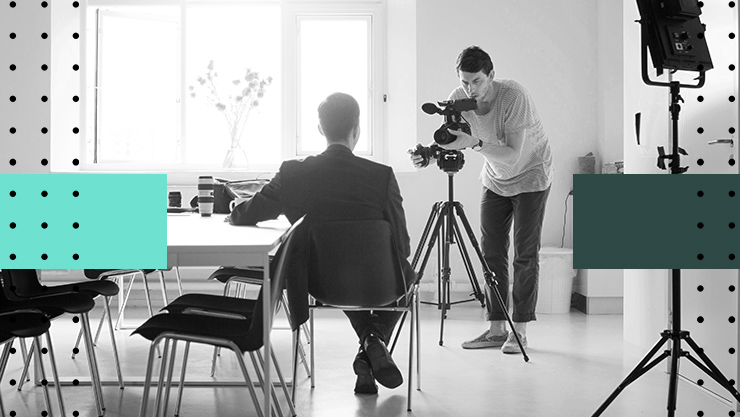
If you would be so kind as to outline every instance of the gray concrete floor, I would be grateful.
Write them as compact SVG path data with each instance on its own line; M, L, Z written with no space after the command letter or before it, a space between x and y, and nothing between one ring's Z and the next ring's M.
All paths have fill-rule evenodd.
M525 363L520 355L505 355L494 349L467 351L460 348L460 341L479 335L485 328L483 311L477 303L454 305L445 322L444 345L439 345L439 312L435 306L423 305L421 314L422 390L413 392L413 412L406 412L406 382L394 391L381 387L378 396L353 395L354 377L351 366L356 349L352 328L340 312L322 310L317 312L316 361L316 386L313 390L303 368L298 371L296 410L299 416L590 416L644 354L644 350L622 342L622 316L588 316L576 311L560 315L541 315L529 328L530 362ZM131 330L118 331L116 336L126 380L132 382L123 390L113 383L115 376L108 333L104 329L97 352L103 379L110 382L103 388L107 417L138 416L148 344L141 336L130 336ZM628 387L605 412L603 416L666 416L667 377L661 364ZM186 387L180 416L256 416L245 387ZM20 353L12 355L0 389L6 412L15 411L17 416L40 416L45 407L41 388L28 383L20 393L9 382L19 378L21 366ZM69 356L78 327L68 316L53 322L52 330L58 365L63 382L87 378L87 365L83 353L73 360ZM680 382L677 416L733 416L730 405ZM94 416L94 402L89 386L63 386L67 415ZM208 380L211 350L202 346L192 348L187 375L189 380ZM290 333L285 330L275 330L272 337L284 371L289 369ZM233 355L225 351L219 362L216 381L237 380L239 375ZM407 378L408 335L403 333L395 359ZM140 322L143 311L128 313L130 323ZM95 326L99 314L94 314L92 321Z

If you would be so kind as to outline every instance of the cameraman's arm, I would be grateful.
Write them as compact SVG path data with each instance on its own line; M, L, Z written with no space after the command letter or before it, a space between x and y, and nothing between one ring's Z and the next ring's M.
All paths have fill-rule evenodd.
M516 163L520 158L526 130L522 130L506 134L506 144L502 145L483 142L482 148L478 151L487 158L498 162L510 165Z

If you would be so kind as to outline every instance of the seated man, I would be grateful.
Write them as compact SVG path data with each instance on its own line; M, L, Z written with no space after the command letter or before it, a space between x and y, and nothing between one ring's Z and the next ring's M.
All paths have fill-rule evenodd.
M344 220L385 219L390 223L408 283L415 282L416 275L406 260L410 253L410 240L408 235L399 187L391 168L356 156L352 152L360 135L358 102L351 96L343 93L333 93L319 105L319 132L326 138L327 148L323 153L300 160L286 161L272 180L251 199L236 206L230 216L231 223L252 225L264 220L276 218L283 213L291 223L305 215L307 222L323 220ZM385 387L396 388L404 381L386 346L402 313L389 311L345 311L359 338L360 348L352 366L357 377L355 393L377 394L376 380Z

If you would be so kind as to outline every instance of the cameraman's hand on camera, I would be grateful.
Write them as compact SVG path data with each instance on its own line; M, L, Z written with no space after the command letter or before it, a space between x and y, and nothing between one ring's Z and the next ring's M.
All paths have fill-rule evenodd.
M421 154L415 153L418 149L420 149L424 147L419 143L417 143L416 148L412 149L408 149L407 152L410 156L409 157L414 167L418 169L425 167L424 160L424 159Z
M478 144L478 140L466 133L461 130L457 130L447 129L449 133L456 136L456 139L450 143L446 144L440 144L439 146L442 148L452 150L460 150L468 148Z

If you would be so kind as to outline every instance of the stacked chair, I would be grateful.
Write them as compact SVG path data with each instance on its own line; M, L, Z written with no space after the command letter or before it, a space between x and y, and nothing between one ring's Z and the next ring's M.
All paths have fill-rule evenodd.
M155 416L167 414L167 410L177 342L186 341L175 414L179 415L188 355L191 341L229 349L235 352L239 364L258 415L263 417L263 412L245 363L243 355L248 352L260 384L263 388L272 382L265 381L261 371L264 360L272 360L288 405L290 416L296 415L293 404L273 351L272 358L263 358L258 351L263 345L263 311L262 306L263 286L256 300L252 300L205 294L188 294L179 298L165 308L169 312L152 316L134 332L152 341L148 359L140 416L145 417L147 410L155 349L164 340L164 349L158 382L158 388L154 406ZM278 254L270 289L271 305L276 307L282 298L287 272L285 265L293 243L294 232L304 220L301 219L294 223L285 235ZM279 404L277 393L273 390L272 400L279 415L283 417L283 411Z

